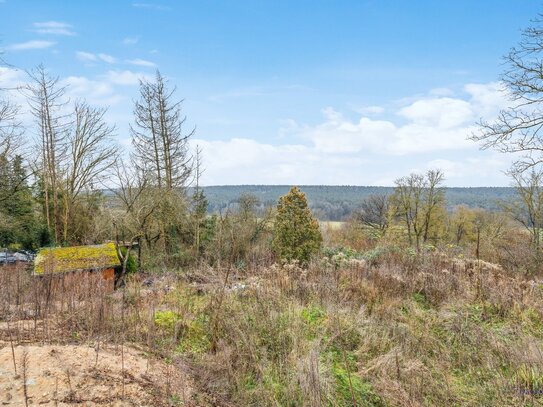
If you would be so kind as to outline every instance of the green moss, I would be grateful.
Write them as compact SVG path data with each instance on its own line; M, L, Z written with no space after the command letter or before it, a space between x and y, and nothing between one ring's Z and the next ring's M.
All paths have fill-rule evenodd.
M71 271L107 268L120 266L116 248L114 243L107 243L107 244L87 246L61 247L55 248L44 248L39 251L35 261L34 270L36 274L53 273L59 273Z

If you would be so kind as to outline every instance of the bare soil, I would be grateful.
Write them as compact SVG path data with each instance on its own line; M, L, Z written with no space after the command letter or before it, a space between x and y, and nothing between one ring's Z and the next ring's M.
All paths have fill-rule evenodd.
M29 406L147 406L192 405L190 401L192 387L188 379L181 373L183 369L148 356L144 352L132 347L125 346L121 353L121 347L109 346L98 349L84 345L40 345L14 346L17 373L14 368L12 349L9 343L0 341L0 405L15 406L25 406L25 395L23 359L26 352L27 358L26 379L27 401Z

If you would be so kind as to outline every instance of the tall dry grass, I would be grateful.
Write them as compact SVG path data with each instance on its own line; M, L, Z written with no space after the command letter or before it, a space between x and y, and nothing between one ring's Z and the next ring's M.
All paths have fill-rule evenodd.
M382 251L370 261L318 259L305 269L294 265L274 266L256 264L242 269L231 267L213 268L202 264L189 270L132 276L123 289L111 294L102 288L98 279L87 279L68 287L32 276L23 269L0 272L0 339L15 345L28 342L93 344L98 354L105 343L122 347L130 342L170 362L172 367L192 376L197 387L195 404L229 406L322 406L507 405L536 404L541 396L543 377L543 283L483 261L455 259L437 251L416 253L399 249ZM182 394L182 389L170 388L171 394Z

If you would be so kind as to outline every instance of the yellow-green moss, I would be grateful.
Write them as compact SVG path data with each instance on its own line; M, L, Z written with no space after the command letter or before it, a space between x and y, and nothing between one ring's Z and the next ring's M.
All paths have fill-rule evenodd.
M105 244L88 246L63 247L53 248L44 248L40 250L35 260L34 272L37 274L52 273L59 273L80 270L99 269L119 266L120 264L114 242Z

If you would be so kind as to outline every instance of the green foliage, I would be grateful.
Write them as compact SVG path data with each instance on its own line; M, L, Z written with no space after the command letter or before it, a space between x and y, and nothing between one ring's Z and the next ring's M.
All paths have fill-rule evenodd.
M198 220L204 219L207 213L208 207L208 202L204 192L204 190L200 189L195 191L192 197L192 207L193 213Z
M348 247L325 247L322 252L325 257L331 259L335 256L341 256L347 259L360 258L362 255L362 253Z
M9 245L17 244L26 249L34 249L40 246L40 240L48 240L47 238L40 239L42 228L41 221L37 213L34 199L32 195L32 191L27 182L27 176L23 164L22 157L17 155L11 159L5 156L0 156L0 247L6 247Z
M325 312L322 308L316 307L312 307L310 308L306 308L302 310L301 315L302 319L307 323L312 326L321 324L326 316Z
M425 295L426 294L418 292L413 294L413 300L423 309L428 309L429 307L428 300Z
M211 344L209 332L210 332L209 317L205 314L200 314L198 317L190 321L184 328L182 337L177 348L177 352L186 352L194 354L200 354L209 351Z
M172 311L168 310L164 311L156 311L154 319L156 325L161 328L167 330L171 331L175 328L175 324L179 319L179 315Z
M277 208L277 212L274 227L274 231L273 248L276 254L281 260L292 261L298 261L303 264L307 264L312 256L321 248L322 238L318 222L313 216L307 204L306 195L296 187L292 187L288 194L280 198Z
M316 306L310 306L310 307L302 309L300 316L302 321L304 322L304 330L306 333L306 338L310 340L318 338L323 333L326 320L326 312L323 308Z
M135 273L137 270L137 261L135 257L131 251L126 264L126 273L129 274ZM128 250L126 247L121 247L120 250L123 257L125 257Z
M365 381L358 375L350 370L348 370L339 362L334 362L333 364L332 373L335 380L335 389L338 405L345 406L353 405L374 406L385 406L385 404L379 396L373 391L371 384Z
M387 247L378 246L364 253L362 257L365 260L371 265L377 265L385 255L391 251L391 248Z

